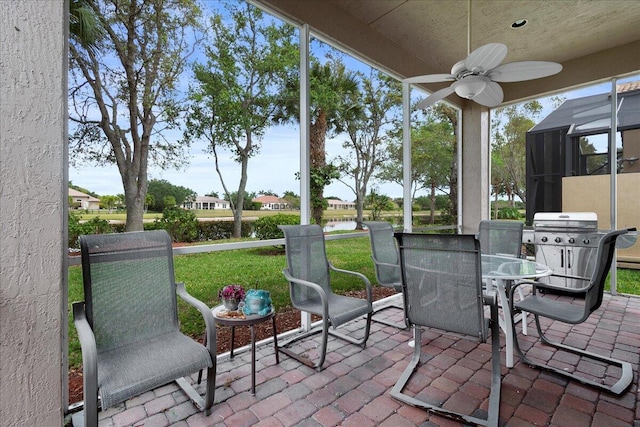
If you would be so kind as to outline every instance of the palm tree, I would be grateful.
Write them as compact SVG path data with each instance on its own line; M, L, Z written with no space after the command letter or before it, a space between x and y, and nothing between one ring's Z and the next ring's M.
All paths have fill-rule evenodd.
M325 64L321 64L316 60L312 59L310 70L310 114L311 118L309 147L310 159L310 176L311 216L315 223L321 225L323 213L327 203L323 195L324 187L340 176L337 167L326 162L325 141L328 132L340 133L343 129L343 117L347 114L353 113L357 107L353 105L351 95L358 91L358 81L354 72L348 71L340 59L333 58ZM289 121L299 121L299 82L297 78L287 81L285 97L276 116L276 121L284 122Z
M69 6L69 34L72 39L87 50L95 51L99 49L101 40L105 33L103 26L89 3L89 0L71 0Z

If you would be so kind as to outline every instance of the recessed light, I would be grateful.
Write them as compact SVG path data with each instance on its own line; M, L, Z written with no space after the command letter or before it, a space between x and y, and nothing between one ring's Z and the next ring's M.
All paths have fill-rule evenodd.
M511 28L514 29L518 29L524 27L528 22L528 20L526 19L518 19L511 24Z

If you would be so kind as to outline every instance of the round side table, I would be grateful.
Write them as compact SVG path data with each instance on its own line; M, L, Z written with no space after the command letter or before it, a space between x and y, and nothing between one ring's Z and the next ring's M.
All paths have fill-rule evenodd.
M252 365L251 384L251 393L255 395L255 336L254 325L271 319L273 327L273 338L276 361L279 365L279 355L277 341L277 334L275 316L275 311L273 308L267 315L247 315L243 318L227 317L219 317L220 312L225 310L224 305L220 305L211 309L216 323L224 326L231 327L231 341L230 358L234 358L234 349L235 327L240 326L249 326L251 333L251 361Z

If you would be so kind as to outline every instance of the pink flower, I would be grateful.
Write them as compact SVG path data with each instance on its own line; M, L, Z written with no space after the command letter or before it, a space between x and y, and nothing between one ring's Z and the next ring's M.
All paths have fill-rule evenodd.
M219 291L218 296L221 299L235 299L239 301L243 300L245 296L245 291L241 285L235 284L226 285L223 289Z

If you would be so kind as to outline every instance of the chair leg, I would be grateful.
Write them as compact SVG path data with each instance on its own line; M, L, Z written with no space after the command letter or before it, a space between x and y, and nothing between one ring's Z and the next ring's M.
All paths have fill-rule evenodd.
M329 331L328 322L323 322L322 328L315 328L305 333L296 336L278 345L276 350L310 367L315 369L320 372L326 356L326 351ZM302 354L296 353L287 347L293 343L319 333L322 334L321 344L320 348L318 361L314 363L310 358Z
M212 367L208 368L207 373L207 381L205 397L204 402L204 408L205 416L210 415L212 406L213 408L215 394L216 374L217 369L216 365L216 361L214 358Z
M411 360L392 389L391 396L400 401L415 406L444 417L465 424L497 427L499 420L499 411L501 388L500 351L499 337L498 310L496 305L491 305L492 372L491 387L487 419L483 419L455 412L436 405L431 404L415 398L404 393L402 391L419 365L421 354L421 327L414 325L414 333L415 345L413 355Z
M605 391L618 395L624 392L629 386L633 379L633 372L631 364L627 362L583 350L550 340L543 332L540 323L539 316L534 314L535 323L540 338L543 343L556 348L576 355L608 364L610 366L618 366L621 370L620 378L611 387L604 384L549 365L536 362L528 358L525 353L521 350L514 326L514 346L522 362L532 366L547 370Z
M372 319L372 314L368 312L365 327L364 337L359 340L345 334L333 330L329 330L328 322L323 322L323 329L315 328L301 335L296 336L279 345L277 350L300 362L319 371L323 370L322 366L326 357L326 351L328 339L328 334L365 349L370 332L370 327ZM296 353L286 347L295 342L301 340L317 333L322 333L322 338L319 353L319 357L316 363L312 362L309 358L301 354Z
M393 327L402 330L407 330L408 326L404 323L400 324L384 319L378 319L372 316L372 321L378 323ZM404 307L397 305L389 305L376 310L374 310L373 314L380 313L386 310L391 309L398 309L404 313Z

